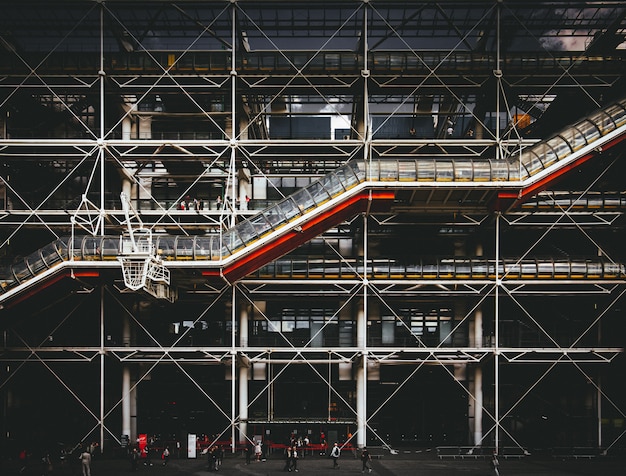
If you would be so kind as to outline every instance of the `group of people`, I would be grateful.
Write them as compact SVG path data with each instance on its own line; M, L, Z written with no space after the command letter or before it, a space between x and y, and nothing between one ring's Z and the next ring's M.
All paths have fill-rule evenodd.
M208 471L218 471L219 467L222 465L224 456L224 451L223 447L219 445L214 445L216 446L211 446L208 450Z
M203 201L197 198L191 198L190 196L186 196L179 204L179 210L203 210L204 206Z

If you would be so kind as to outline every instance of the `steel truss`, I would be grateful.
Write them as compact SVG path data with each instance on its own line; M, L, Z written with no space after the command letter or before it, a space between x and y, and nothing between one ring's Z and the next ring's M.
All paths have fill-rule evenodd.
M599 95L622 80L621 62L605 51L604 71L593 70L597 51L557 55L544 47L531 58L550 74L534 75L524 63L525 55L501 54L503 27L540 44L538 32L548 31L553 42L564 22L549 14L528 16L528 9L551 9L541 1L515 7L496 2L482 2L461 20L445 4L427 3L409 13L418 18L423 11L441 11L427 39L407 20L387 15L390 1L341 2L336 14L322 26L306 25L317 47L298 59L290 55L269 20L255 17L255 2L209 2L214 12L209 22L180 25L180 46L171 59L155 50L133 22L114 3L96 2L79 18L70 14L67 39L78 25L98 26L97 68L84 73L69 65L60 72L49 66L66 38L58 38L41 63L11 47L11 38L0 37L16 69L3 73L1 111L22 91L35 91L43 102L64 110L83 132L76 139L0 138L0 156L5 163L44 164L60 180L34 203L25 186L2 172L3 189L14 201L0 215L3 248L40 229L55 239L79 227L93 235L122 232L125 216L109 192L119 192L106 170L122 173L120 188L129 191L146 227L157 233L193 234L209 229L219 233L254 212L238 208L240 180L243 161L260 181L286 176L319 176L348 161L408 157L450 158L507 157L538 141L523 136L508 100L514 97L540 120L563 90L578 89L599 107ZM172 369L215 414L215 441L230 436L233 445L250 438L250 424L271 423L330 425L340 421L356 429L350 442L362 447L369 440L388 448L393 444L377 431L377 422L428 369L438 368L447 385L465 397L472 422L463 422L473 446L527 446L507 422L541 385L565 366L594 388L597 413L595 446L606 449L620 444L624 432L605 436L602 425L603 411L626 419L626 403L602 377L624 357L622 345L606 345L597 328L618 312L625 289L623 280L579 279L511 280L503 276L482 280L341 279L293 280L245 278L236 283L201 283L180 290L180 299L195 304L170 323L188 322L178 334L164 336L144 312L159 314L152 300L121 292L122 286L105 263L97 279L72 277L73 287L65 295L76 307L66 312L58 296L34 296L52 314L50 320L24 303L28 318L19 315L20 308L1 310L7 321L0 360L8 365L0 379L5 416L10 413L8 393L37 365L89 419L75 439L95 438L118 445L122 434L137 435L139 428L130 426L131 406L143 401L141 392L163 367ZM620 263L614 249L595 236L596 230L616 229L622 235L623 207L597 209L592 202L614 168L612 163L587 176L568 203L560 201L558 191L546 190L550 206L520 207L502 214L489 211L479 202L474 213L458 212L446 199L440 211L409 198L408 205L385 214L366 213L348 224L348 234L367 267L378 254L381 231L392 233L407 225L446 227L464 239L470 230L480 231L486 255L498 262L511 238L502 229L538 229L539 234L519 248L520 262L564 229L574 233L608 261ZM437 115L458 117L482 132L480 137L446 137L440 123L436 138L380 138L389 119L431 117L434 109L422 110L416 102L440 94ZM279 417L274 406L282 381L294 366L325 388L327 417L291 418ZM264 136L271 117L320 115L320 104L334 119L347 124L347 138L285 139ZM286 329L274 329L276 318L265 306L271 302L294 307L300 299L327 301L330 312L319 329L299 344ZM572 299L585 295L598 301L593 313L584 317L585 326L564 343L535 304L538 298ZM433 343L405 318L402 308L424 302L451 303L458 312ZM127 35L114 37L131 52L141 50L145 66L121 71L109 63L104 17ZM202 121L213 135L207 138L158 137L158 131L139 127L146 120L185 120ZM225 195L222 207L194 213L176 207L200 183L219 183ZM606 1L588 7L573 32L609 30L605 15L624 16L621 3ZM538 333L542 345L507 345L506 324L511 313ZM214 314L229 330L218 344L188 342L195 328ZM401 344L369 343L382 312L408 339ZM479 54L481 70L472 75L455 72L472 56L465 47L484 33L494 52ZM221 60L213 71L185 70L186 59L200 60L194 45L208 40L210 53ZM318 344L317 338L342 321L354 324L350 345ZM178 113L138 108L141 104L178 95L187 102L187 111ZM54 340L74 323L84 309L89 335L59 346ZM66 370L75 363L95 373L97 395L87 392ZM360 45L348 55L357 59L339 67L330 62L346 36ZM252 323L271 327L280 345L252 343ZM180 185L173 196L155 197L146 183L169 178ZM245 52L247 37L262 43L273 70L242 66L263 57L262 49ZM504 380L538 368L516 396L505 392ZM353 258L326 235L323 250L347 265ZM424 42L454 39L444 54L423 55ZM68 207L71 180L85 178L80 200ZM488 107L509 126L490 127L479 109ZM196 370L207 369L223 376L217 389ZM202 101L205 94L224 96L222 111ZM414 62L414 71L394 71L394 47L404 65ZM176 269L180 276L192 275L199 266L186 262ZM345 408L344 417L331 416L331 403ZM105 113L114 115L110 97L123 112L107 122ZM267 407L266 419L249 414L257 407ZM88 95L96 112L77 106ZM15 431L6 417L2 434ZM379 375L390 369L399 372L386 380ZM180 2L180 9L194 11L193 3ZM29 329L29 317L43 326ZM323 67L315 69L316 60L324 57ZM489 107L476 98L487 95Z

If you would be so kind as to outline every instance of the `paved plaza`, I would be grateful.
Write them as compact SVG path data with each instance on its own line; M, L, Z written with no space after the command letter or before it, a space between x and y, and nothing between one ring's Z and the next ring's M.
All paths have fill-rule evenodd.
M489 476L494 474L485 459L450 459L440 460L432 451L402 451L397 455L391 455L387 452L373 450L372 455L383 455L372 461L372 475L391 476L411 476L415 475L432 476ZM626 475L626 460L610 458L574 459L559 459L529 456L520 460L516 459L501 460L500 476L601 476ZM245 458L238 454L226 456L217 474L230 475L269 476L283 473L284 462L278 454L264 461L246 464ZM308 457L298 461L298 475L361 474L361 462L351 454L343 453L340 462L340 467L336 470L332 470L332 460L319 456ZM167 466L163 466L160 461L155 461L153 466L139 465L136 475L148 476L209 475L207 460L203 459L171 459ZM130 463L122 458L99 458L92 463L91 472L92 476L115 476L132 473ZM78 459L63 466L56 465L52 474L56 476L81 476L81 469ZM15 462L5 461L0 469L1 476L9 476L20 472ZM39 476L43 474L41 465L34 460L21 475L28 476Z

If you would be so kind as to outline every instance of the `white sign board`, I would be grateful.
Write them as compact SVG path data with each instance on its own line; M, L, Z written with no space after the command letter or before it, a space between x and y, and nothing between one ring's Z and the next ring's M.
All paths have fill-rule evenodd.
M188 434L187 447L187 457L191 459L195 459L196 457L196 435L194 434Z

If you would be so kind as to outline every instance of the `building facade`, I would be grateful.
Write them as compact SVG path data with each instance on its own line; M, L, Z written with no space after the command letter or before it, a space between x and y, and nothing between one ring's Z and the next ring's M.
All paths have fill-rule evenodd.
M580 447L612 452L623 445L625 400L621 387L624 364L624 143L626 128L625 8L622 2L431 1L145 1L25 1L6 7L0 22L0 246L2 261L0 280L2 435L9 447L44 441L97 441L109 452L144 434L186 443L188 433L235 446L257 437L280 444L292 433L351 444L392 448L403 445L493 447L517 452Z

